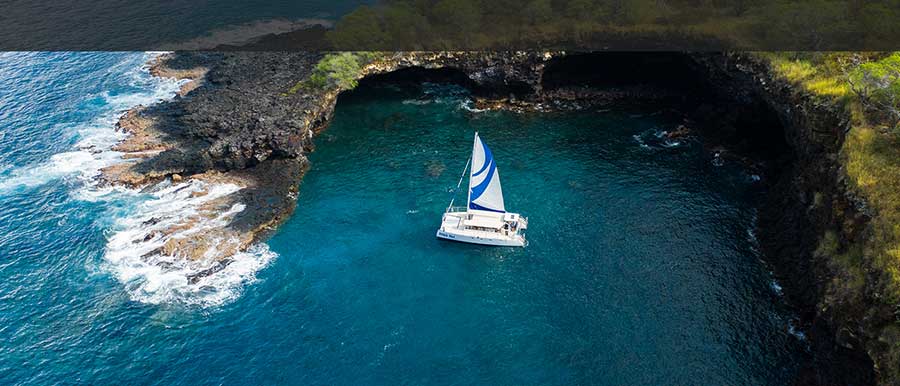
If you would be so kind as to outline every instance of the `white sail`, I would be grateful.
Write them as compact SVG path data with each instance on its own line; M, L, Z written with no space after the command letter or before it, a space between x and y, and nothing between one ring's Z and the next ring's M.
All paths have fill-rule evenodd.
M490 150L481 140L476 132L474 142L472 160L470 172L468 209L505 213L504 201L499 177L499 173L493 156Z
M462 183L467 168L470 176L467 209L463 211L452 207L452 200L441 220L441 225L435 236L442 239L475 244L498 246L523 247L528 244L523 231L528 228L528 220L517 213L506 213L498 169L491 151L475 133L472 156L463 171L457 187Z

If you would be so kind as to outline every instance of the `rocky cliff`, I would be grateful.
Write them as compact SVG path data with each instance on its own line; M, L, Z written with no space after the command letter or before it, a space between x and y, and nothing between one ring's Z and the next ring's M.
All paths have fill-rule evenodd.
M737 54L733 55L695 55L698 66L707 74L706 78L723 99L745 104L752 100L762 101L779 118L788 147L773 166L767 199L760 209L759 236L764 254L783 284L789 301L801 311L801 322L810 342L811 362L802 374L799 384L872 384L899 385L900 358L891 357L891 346L898 343L885 340L886 332L900 324L894 313L894 305L884 303L880 294L886 281L862 250L867 238L871 236L870 218L875 215L849 185L842 161L842 145L851 126L851 115L846 106L835 101L818 98L805 92L801 88L775 76L767 61L755 55ZM856 264L863 265L865 273L852 272ZM854 264L847 264L848 259L855 259Z

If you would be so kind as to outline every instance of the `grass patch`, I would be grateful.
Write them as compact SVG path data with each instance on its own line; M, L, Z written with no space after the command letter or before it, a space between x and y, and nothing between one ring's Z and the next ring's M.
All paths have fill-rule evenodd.
M816 53L802 52L798 53L784 52L777 53L765 53L759 54L767 59L777 74L792 83L799 86L805 91L818 98L827 98L842 103L848 102L853 96L848 82L839 65L841 59L847 53Z
M851 183L851 187L865 199L875 215L871 222L873 233L859 245L851 245L842 252L838 250L836 234L826 233L820 243L817 253L832 257L832 261L846 273L848 282L842 284L850 288L861 289L865 282L864 265L868 264L879 271L883 280L883 298L890 304L900 305L900 135L885 128L880 116L872 114L864 107L859 95L851 89L850 76L859 73L857 69L894 56L875 53L865 54L843 53L763 53L759 56L767 60L777 75L804 90L820 101L843 105L851 115L852 128L848 134L841 150L841 160ZM852 55L864 58L860 63L847 60ZM848 68L846 63L851 63L856 67Z
M900 145L897 136L868 126L854 127L846 138L843 151L847 173L853 185L866 199L877 215L873 219L873 235L867 242L867 251L871 254L876 267L883 271L891 284L887 296L894 303L900 303Z

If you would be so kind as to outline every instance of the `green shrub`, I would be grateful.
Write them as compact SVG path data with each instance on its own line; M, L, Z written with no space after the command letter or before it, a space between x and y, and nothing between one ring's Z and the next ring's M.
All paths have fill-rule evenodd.
M325 55L316 65L309 77L293 86L289 91L290 95L301 90L320 90L328 88L337 88L343 90L349 90L356 87L364 66L372 61L376 58L376 54L369 52L345 52Z
M856 93L866 109L875 113L877 120L884 120L891 129L897 130L900 119L900 53L894 53L882 59L862 63L850 72L848 79L852 90Z

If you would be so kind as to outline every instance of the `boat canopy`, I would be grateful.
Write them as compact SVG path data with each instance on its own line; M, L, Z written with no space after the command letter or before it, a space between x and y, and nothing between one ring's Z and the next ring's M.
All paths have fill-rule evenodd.
M477 227L493 229L501 229L505 223L501 218L491 217L477 216L473 216L473 218L464 220L464 225L472 227Z
M489 148L482 141L476 132L475 136L472 157L472 166L470 169L469 196L468 209L486 211L500 213L505 213L505 208L498 170L493 156Z

